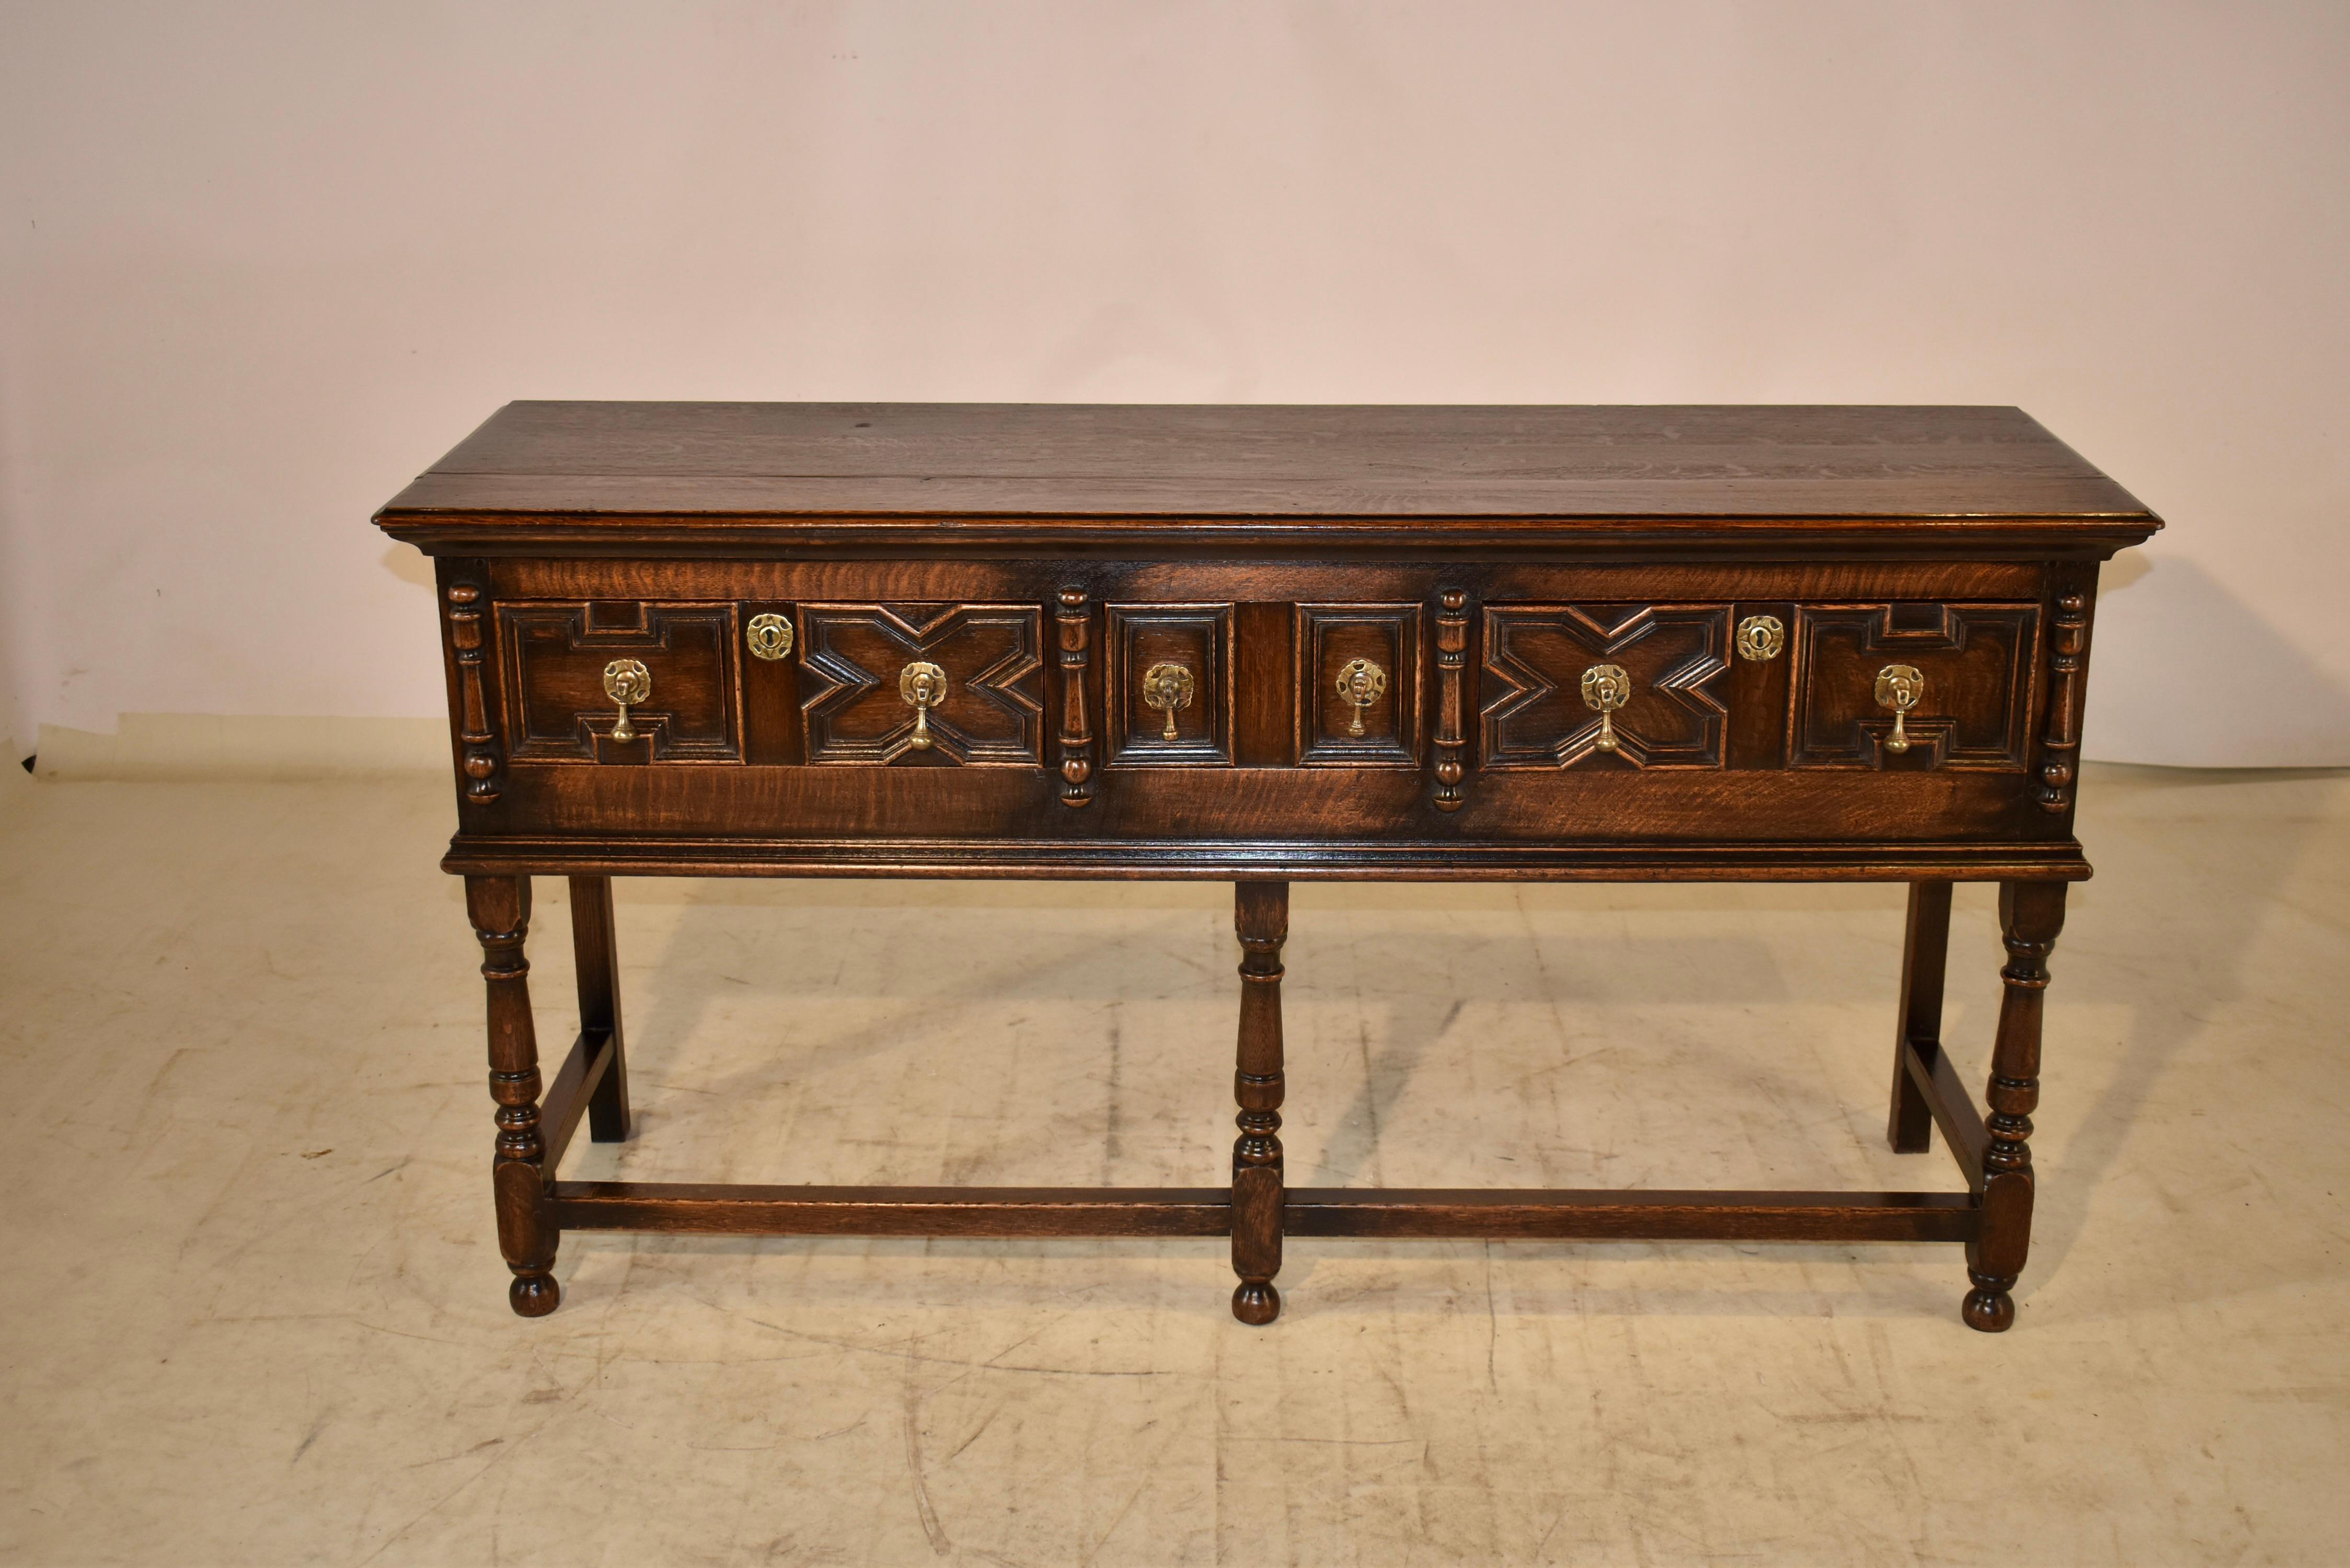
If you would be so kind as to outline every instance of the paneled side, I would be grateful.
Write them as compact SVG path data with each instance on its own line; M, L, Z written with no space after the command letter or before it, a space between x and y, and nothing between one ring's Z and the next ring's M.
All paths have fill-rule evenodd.
M1719 691L1730 635L1730 607L1725 605L1584 605L1503 603L1484 607L1481 677L1481 770L1574 768L1721 768L1725 762L1726 710ZM1630 698L1611 715L1617 748L1600 750L1601 714L1586 705L1581 688L1586 672L1599 665L1616 665L1630 678Z
M1106 717L1107 758L1110 766L1232 766L1234 760L1233 606L1229 603L1124 604L1107 606ZM1164 702L1165 685L1154 691L1150 672L1164 666L1189 675L1188 699L1176 705L1154 705L1154 697Z
M1422 606L1410 604L1304 604L1296 607L1295 746L1301 765L1419 766L1421 755L1422 702L1420 675Z
M1042 606L1005 604L816 604L801 606L800 686L807 762L818 765L1040 766L1043 761ZM935 666L944 676L944 696L928 708L919 727L928 746L918 743L918 711L900 691L903 671L916 662Z
M1953 769L2022 773L2027 767L2040 612L2036 605L1881 602L1798 606L1794 616L1788 763L1795 768ZM1877 684L1882 670L1904 665L1922 675L1922 691L1902 722L1910 749L1899 754L1886 749L1894 713L1877 700Z
M502 603L498 607L511 757L516 762L742 762L743 756L734 605L598 600L581 603ZM603 687L607 664L624 658L642 663L651 680L647 700L630 710L635 741L617 743L610 739L619 711Z

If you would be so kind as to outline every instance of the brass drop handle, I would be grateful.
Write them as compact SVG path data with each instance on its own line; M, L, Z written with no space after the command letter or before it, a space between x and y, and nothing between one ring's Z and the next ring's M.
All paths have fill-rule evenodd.
M1906 753L1912 743L1906 732L1906 713L1917 705L1922 695L1924 681L1921 672L1914 667L1894 663L1882 668L1876 678L1874 691L1876 702L1894 712L1893 726L1884 742L1885 750L1897 754Z
M930 749L935 741L928 726L928 713L931 708L943 701L948 686L946 674L939 666L925 660L908 663L901 670L899 684L901 699L917 711L916 725L909 743L915 749Z
M1160 735L1162 741L1172 742L1178 739L1176 713L1191 703L1196 687L1194 677L1186 667L1170 662L1152 664L1144 674L1141 691L1142 700L1147 708L1165 712L1165 724Z
M612 741L626 743L638 737L629 717L629 708L645 703L651 696L650 674L644 664L635 659L619 659L608 663L603 672L603 688L608 697L618 705L619 716L610 732Z
M1358 658L1348 661L1339 671L1335 684L1337 695L1353 708L1352 720L1347 732L1351 738L1366 735L1364 716L1367 710L1378 701L1388 689L1387 672L1374 661Z
M1588 668L1581 679L1581 694L1586 706L1598 711L1601 716L1600 731L1593 744L1597 751L1612 753L1617 749L1618 741L1612 724L1612 711L1625 705L1631 694L1631 681L1627 672L1619 666L1603 663Z

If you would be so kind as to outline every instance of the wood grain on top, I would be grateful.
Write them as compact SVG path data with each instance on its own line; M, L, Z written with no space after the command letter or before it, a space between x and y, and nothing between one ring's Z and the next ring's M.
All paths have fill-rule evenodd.
M509 403L398 496L379 515L394 531L456 514L727 518L1404 519L1548 522L1617 519L2003 519L2158 525L2144 505L2017 408L1714 406L1584 407L540 402Z

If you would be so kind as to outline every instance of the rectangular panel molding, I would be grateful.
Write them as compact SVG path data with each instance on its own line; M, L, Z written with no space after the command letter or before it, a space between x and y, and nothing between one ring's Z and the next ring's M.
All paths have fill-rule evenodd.
M2039 607L2030 605L1879 603L1797 607L1792 644L1794 699L1788 726L1788 763L1797 768L1939 768L2022 773L2029 766L2029 729L2038 662ZM1910 750L1898 756L1884 749L1893 721L1874 692L1880 671L1898 664L1923 676L1922 696L1903 722Z
M1296 608L1295 756L1304 766L1385 766L1416 768L1422 765L1421 605L1408 604L1302 604Z
M1107 760L1110 767L1230 767L1234 763L1234 606L1230 603L1111 603L1106 607L1107 654L1105 676ZM1153 707L1148 684L1152 671L1164 668L1181 671L1189 679L1188 700L1177 707Z

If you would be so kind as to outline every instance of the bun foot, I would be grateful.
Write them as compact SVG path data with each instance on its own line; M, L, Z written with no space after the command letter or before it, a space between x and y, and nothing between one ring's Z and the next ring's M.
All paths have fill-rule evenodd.
M1234 1291L1232 1304L1232 1314L1242 1323L1255 1326L1270 1325L1279 1314L1281 1302L1277 1290L1269 1282L1243 1282Z
M1961 1316L1968 1326L1983 1333L2002 1333L2013 1324L2015 1309L2012 1297L2004 1288L1988 1288L1978 1282L1977 1288L1967 1294L1962 1304Z
M555 1312L560 1301L560 1287L549 1274L518 1276L512 1282L509 1291L510 1304L516 1314L525 1317L541 1317Z

